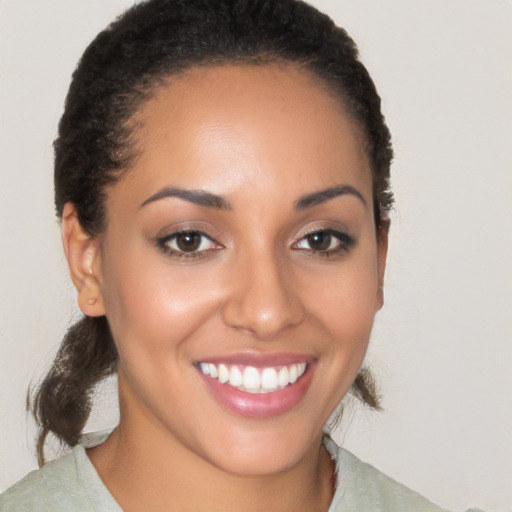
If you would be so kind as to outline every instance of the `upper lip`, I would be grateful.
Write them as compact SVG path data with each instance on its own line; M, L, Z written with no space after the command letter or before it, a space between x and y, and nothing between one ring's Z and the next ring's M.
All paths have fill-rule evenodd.
M237 365L257 367L263 367L282 366L303 363L312 363L316 358L310 354L284 353L285 352L275 353L259 353L235 353L219 356L208 357L197 359L196 363L205 362L205 363L220 364Z

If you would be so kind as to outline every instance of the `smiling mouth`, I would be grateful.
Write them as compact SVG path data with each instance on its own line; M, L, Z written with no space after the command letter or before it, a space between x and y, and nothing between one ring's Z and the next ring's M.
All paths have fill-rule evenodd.
M196 366L200 370L202 374L222 384L225 384L240 391L256 394L261 394L270 393L282 390L294 383L305 373L309 364L305 362L286 365L257 368L257 367L232 364L199 362Z

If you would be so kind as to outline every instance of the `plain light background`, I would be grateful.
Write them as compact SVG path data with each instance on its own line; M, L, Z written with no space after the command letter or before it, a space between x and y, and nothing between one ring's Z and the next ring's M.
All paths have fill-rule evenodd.
M354 37L383 99L383 109L394 138L396 156L393 171L397 211L393 214L388 269L385 286L386 304L377 319L368 360L376 372L384 397L384 413L375 413L350 407L338 439L363 459L445 507L458 511L475 504L488 511L512 509L512 88L512 2L495 0L315 0L314 4L328 13ZM50 363L75 310L52 204L52 145L72 70L86 45L112 18L133 2L126 0L0 0L0 457L0 489L4 489L36 466L33 445L34 428L23 407L28 384L37 380ZM114 425L117 417L114 381L102 390L88 430Z

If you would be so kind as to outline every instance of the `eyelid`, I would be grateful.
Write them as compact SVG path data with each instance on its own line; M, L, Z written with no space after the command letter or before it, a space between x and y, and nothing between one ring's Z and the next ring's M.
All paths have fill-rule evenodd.
M161 242L167 243L173 240L175 240L181 235L195 235L207 240L213 244L218 245L216 241L211 238L210 236L205 233L195 230L180 230L182 231L175 232L161 238ZM201 252L207 250L207 249L198 250L194 252ZM187 251L179 251L179 249L175 249L182 253Z
M329 232L332 234L350 238L354 238L352 234L352 230L350 229L344 224L340 222L326 219L312 222L311 222L296 232L298 233L293 237L294 243L299 240L309 235L320 232Z
M293 249L299 252L303 252L313 256L324 257L335 256L339 254L345 253L351 249L356 243L356 239L348 233L346 229L339 228L335 228L328 226L316 226L310 229L309 229L296 238L292 245ZM307 237L318 233L325 233L333 237L339 241L339 246L333 249L323 250L316 250L313 248L305 248L299 247L297 246L307 238Z
M175 229L168 230L166 234L163 234L156 237L156 244L167 256L179 259L187 259L192 260L207 257L210 253L215 252L224 248L215 238L207 233L203 229L198 229L192 226L188 226ZM210 241L215 247L191 251L184 251L170 246L170 242L176 239L180 234L193 234L198 235Z
M203 221L190 219L192 220L186 220L169 223L165 225L157 231L153 231L154 235L154 238L161 238L182 232L200 232L211 238L215 238L220 231L221 230L215 229L210 223Z

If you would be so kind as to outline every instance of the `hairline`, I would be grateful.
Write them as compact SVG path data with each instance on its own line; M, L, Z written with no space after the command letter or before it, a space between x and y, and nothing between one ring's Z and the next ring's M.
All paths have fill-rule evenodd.
M229 67L239 67L256 68L266 66L284 70L289 69L294 69L304 73L310 79L311 83L319 87L339 104L342 113L346 115L357 139L362 145L373 183L375 178L370 150L370 137L363 123L357 116L350 106L350 102L344 90L342 79L326 72L324 76L314 68L315 58L305 59L294 59L274 54L262 52L254 55L238 56L225 56L205 58L196 62L179 64L173 69L167 71L148 73L140 77L131 88L128 115L121 120L120 127L128 135L122 144L123 158L123 165L112 170L112 178L102 189L103 218L97 229L93 231L86 229L93 236L102 234L106 229L108 222L107 201L109 189L115 186L117 182L130 173L137 163L139 157L143 151L139 143L138 133L142 126L142 113L146 105L162 90L171 85L175 81L202 70ZM379 203L374 196L375 192L372 185L372 195L374 210ZM380 220L385 220L385 216L379 214ZM147 80L148 82L143 87L142 83ZM377 221L377 210L374 214ZM140 95L137 99L137 91Z

